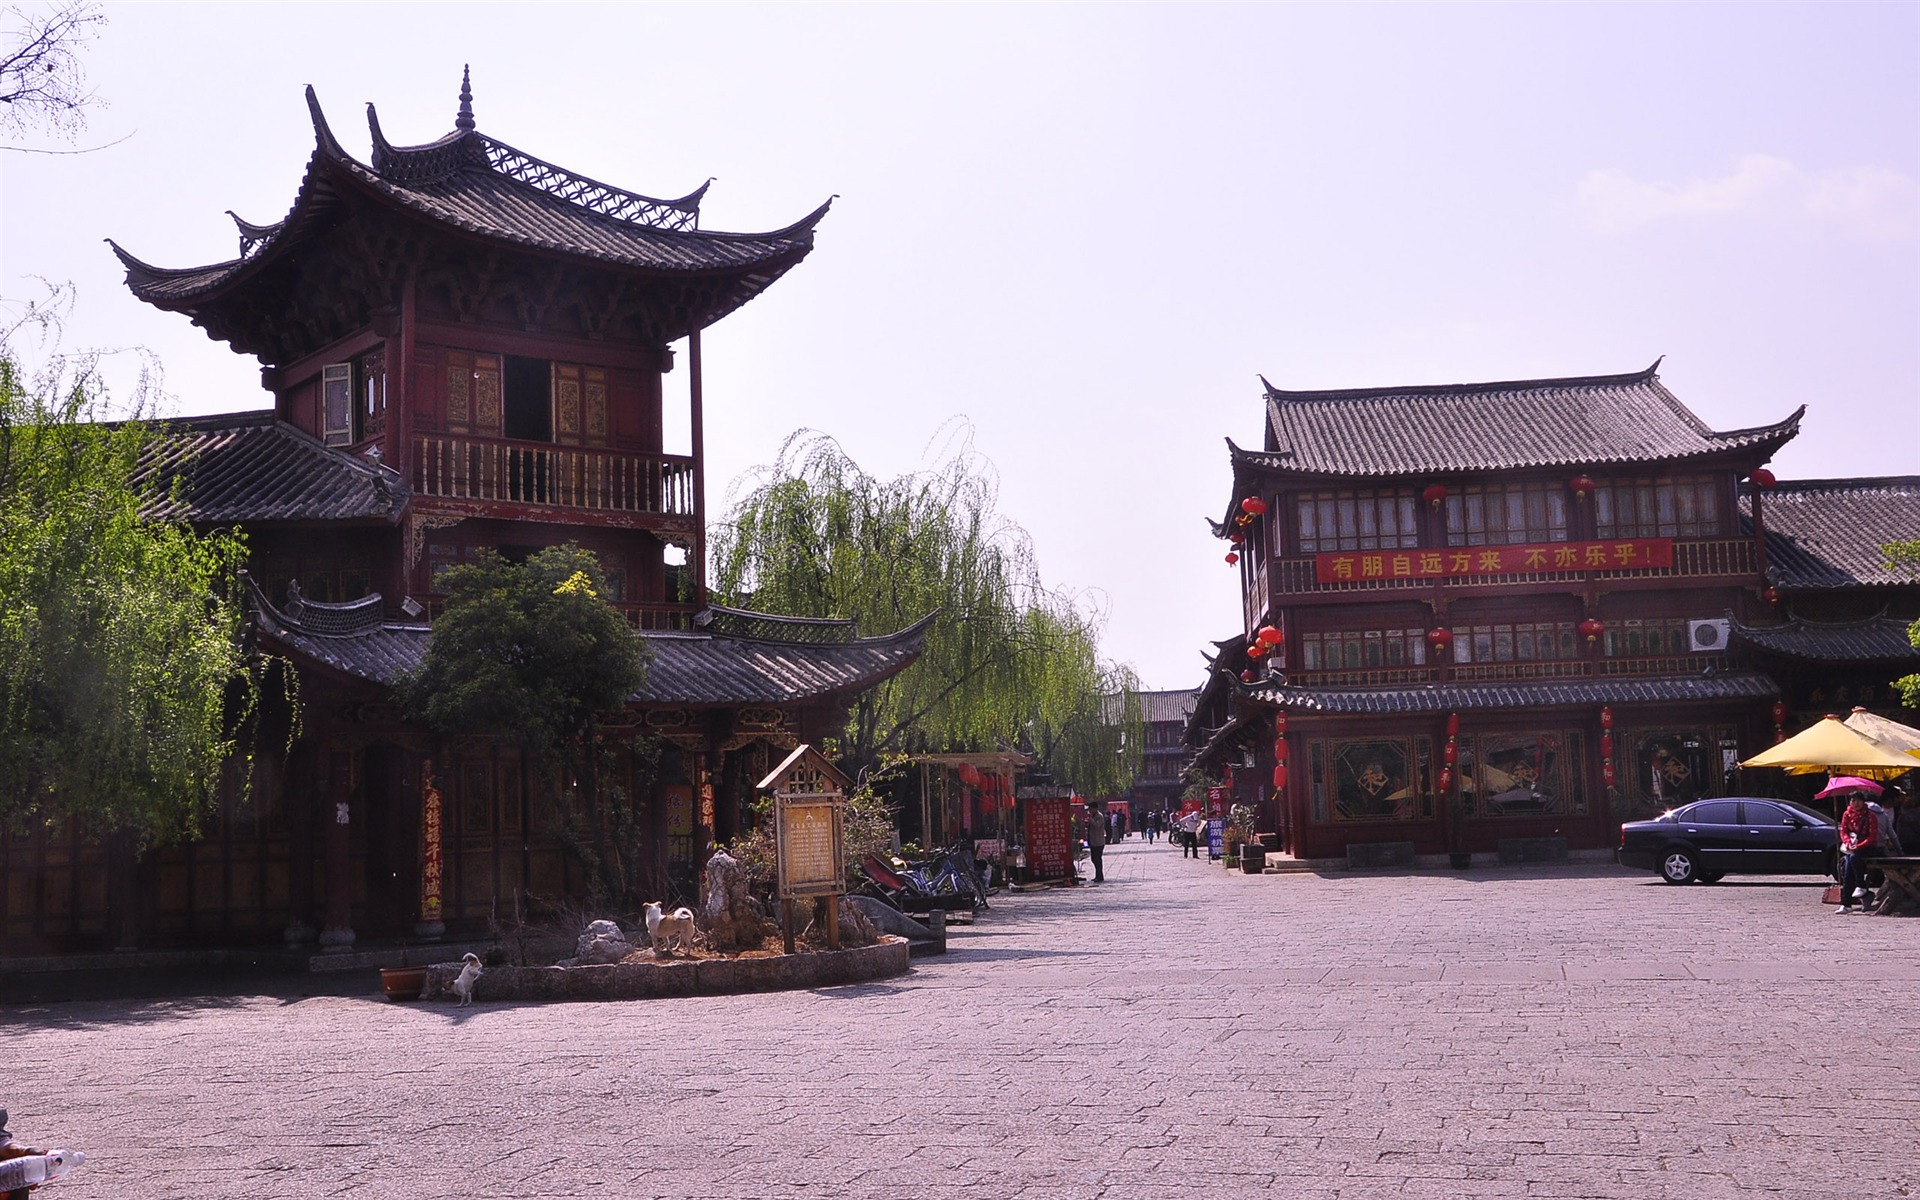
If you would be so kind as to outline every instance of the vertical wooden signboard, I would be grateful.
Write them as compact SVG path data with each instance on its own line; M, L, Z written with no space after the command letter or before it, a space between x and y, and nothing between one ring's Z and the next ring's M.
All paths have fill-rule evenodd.
M758 785L761 792L772 791L774 799L777 891L782 903L782 926L786 953L795 953L793 905L797 899L826 899L825 930L829 949L839 949L837 897L845 891L844 826L845 790L851 780L808 745L800 745Z

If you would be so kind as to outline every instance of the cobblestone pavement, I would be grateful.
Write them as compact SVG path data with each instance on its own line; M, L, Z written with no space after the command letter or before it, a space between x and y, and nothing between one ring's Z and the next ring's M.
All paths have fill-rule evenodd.
M1105 886L999 898L978 926L953 931L953 953L885 983L789 994L557 1006L395 1006L373 996L266 996L49 1004L0 1012L0 1094L16 1132L87 1150L92 1162L46 1194L57 1200L91 1197L535 1196L690 1197L1222 1197L1252 1190L1288 1197L1712 1197L1760 1194L1826 1200L1920 1196L1920 919L1833 917L1810 880L1772 880L1677 888L1606 865L1385 875L1241 876L1135 841L1108 848Z

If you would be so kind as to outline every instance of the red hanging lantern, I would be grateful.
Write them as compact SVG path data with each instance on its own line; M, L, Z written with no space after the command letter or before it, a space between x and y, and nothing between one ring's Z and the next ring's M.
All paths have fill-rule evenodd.
M1780 594L1777 588L1769 585L1765 590L1764 595L1766 602L1770 605L1777 605L1780 601Z
M1259 641L1271 647L1276 647L1284 643L1284 633L1275 626L1269 625L1263 627L1256 633Z
M1614 745L1611 733L1603 733L1601 740L1601 752L1604 758L1611 760L1614 753Z
M1284 710L1276 711L1273 721L1274 732L1278 735L1284 735L1288 728L1288 713Z
M1246 652L1249 658L1257 660L1266 656L1268 649L1263 643L1256 641L1249 645Z
M1438 791L1443 796L1449 792L1452 784L1453 772L1451 766L1443 766L1439 776Z
M1236 546L1243 544L1245 540L1245 534L1237 529L1230 534L1229 539L1232 544Z
M1431 509L1438 510L1450 493L1444 485L1436 483L1427 486L1422 492L1422 497Z
M1614 764L1610 761L1603 763L1602 772L1603 785L1610 789L1616 785L1616 774Z
M1600 716L1600 723L1603 730L1611 730L1614 726L1614 715L1610 707L1603 707Z
M1431 648L1437 652L1443 652L1449 649L1454 640L1454 636L1451 630L1446 628L1436 628L1428 631L1426 635L1426 640Z
M1603 622L1595 618L1590 617L1581 621L1577 627L1578 631L1587 641L1590 645L1597 641L1606 631L1606 627Z
M1255 682L1257 677L1255 672L1250 668L1241 672L1239 678L1243 684L1251 684Z
M1238 553L1234 551L1229 551L1224 557L1224 561L1229 565L1236 565L1240 557Z
M1284 738L1276 739L1273 751L1276 762L1286 763L1289 758L1288 745Z
M1595 480L1588 476L1583 474L1573 477L1568 483L1577 500L1583 501L1596 490Z
M1449 738L1442 751L1442 762L1450 768L1457 764L1457 743L1454 738Z
M1283 792L1286 787L1288 776L1288 767L1283 761L1274 767L1272 778L1274 787L1276 792Z
M1243 512L1250 517L1257 517L1264 514L1268 509L1268 504L1256 496L1249 496L1241 501L1240 506Z
M1777 726L1783 726L1787 715L1787 707L1783 701L1776 701L1771 708L1772 722Z
M1749 477L1755 487L1762 491L1771 491L1777 486L1777 479L1775 474L1765 467L1755 469L1750 473Z
M1460 728L1460 719L1458 713L1449 713L1446 725L1446 733L1449 740L1457 738Z

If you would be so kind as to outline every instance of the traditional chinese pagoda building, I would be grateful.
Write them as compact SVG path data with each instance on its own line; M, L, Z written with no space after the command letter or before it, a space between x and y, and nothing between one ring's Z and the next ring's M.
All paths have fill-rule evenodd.
M913 662L925 626L863 639L849 622L792 620L712 607L707 596L701 331L758 295L810 254L826 204L782 230L744 235L701 228L702 188L668 201L614 188L534 157L478 131L464 78L454 130L427 145L391 145L369 104L370 159L347 153L308 88L315 145L289 213L270 225L237 220L239 255L208 267L158 269L115 245L133 294L261 361L270 409L182 421L158 471L184 478L177 505L154 515L247 532L258 646L298 666L302 715L293 753L260 763L249 803L226 802L203 841L120 862L70 829L0 842L9 884L0 894L0 946L10 952L121 944L238 943L286 935L346 946L358 935L479 930L524 897L559 898L582 886L534 775L508 742L483 736L445 739L401 719L390 686L425 653L443 571L490 549L512 558L571 541L598 555L614 602L653 649L650 677L631 703L631 721L665 740L665 754L626 781L666 877L687 879L710 846L736 833L754 784L795 745L832 732L853 696ZM663 380L684 340L689 375L691 452L667 453L663 440Z
M1199 766L1233 780L1238 801L1260 804L1286 850L1300 857L1392 862L1418 855L1549 855L1614 846L1620 819L1735 786L1735 763L1774 741L1777 729L1846 700L1809 682L1857 676L1853 698L1885 702L1889 660L1913 661L1904 625L1920 612L1920 590L1887 572L1876 546L1920 529L1920 493L1909 480L1776 485L1763 464L1796 433L1804 409L1768 426L1725 432L1709 429L1661 384L1656 365L1633 374L1451 386L1296 392L1266 386L1264 443L1256 450L1228 443L1233 501L1215 533L1230 541L1243 595L1244 632L1218 644L1186 738Z

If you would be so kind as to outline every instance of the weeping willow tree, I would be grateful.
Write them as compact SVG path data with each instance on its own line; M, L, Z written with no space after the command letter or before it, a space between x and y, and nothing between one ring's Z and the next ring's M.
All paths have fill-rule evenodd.
M790 436L776 462L749 476L750 489L713 535L715 593L722 603L791 616L855 618L863 635L889 634L935 612L923 655L913 667L858 698L836 752L843 768L863 777L889 756L1021 748L1059 779L1091 794L1116 791L1130 783L1138 767L1142 738L1138 683L1130 669L1101 659L1098 643L1104 616L1094 604L1043 586L1026 531L996 512L997 490L991 466L976 454L960 430L945 457L928 469L884 481L862 471L832 438L805 430Z
M1920 538L1887 544L1882 547L1890 569L1904 574L1911 579L1920 580ZM1893 686L1898 689L1907 707L1920 707L1920 674L1915 674L1893 681ZM1908 628L1908 638L1916 648L1920 648L1920 620L1916 620Z
M169 500L168 483L142 467L169 435L141 419L101 423L101 392L90 364L30 384L0 346L0 821L16 829L78 817L95 833L111 831L139 845L190 837L212 808L222 765L242 747L240 732L260 693L243 651L240 571L246 548L237 532L204 532L150 515Z

